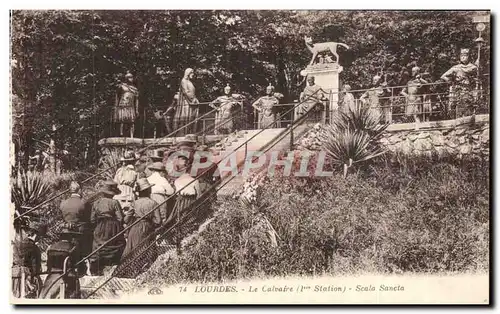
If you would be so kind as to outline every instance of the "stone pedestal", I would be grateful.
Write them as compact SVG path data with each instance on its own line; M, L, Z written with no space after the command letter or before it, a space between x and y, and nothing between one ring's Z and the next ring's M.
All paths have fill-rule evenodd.
M327 117L331 120L332 113L338 109L339 95L339 73L341 73L344 68L337 63L328 63L324 64L317 64L310 66L306 67L306 69L302 70L300 74L305 77L314 76L315 78L315 84L321 87L325 92L328 99L327 111L324 114L324 118L322 122L325 122Z

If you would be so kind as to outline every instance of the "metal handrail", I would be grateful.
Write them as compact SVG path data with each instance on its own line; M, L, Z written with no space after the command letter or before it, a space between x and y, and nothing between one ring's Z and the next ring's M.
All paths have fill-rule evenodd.
M197 122L206 116L215 111L215 109L208 112L174 131L162 137L157 139L152 143L143 148L138 151L140 153L155 145L164 139L171 136L176 134L179 130L183 130L192 124ZM25 216L30 213L44 205L52 201L69 192L69 188L64 190L58 194L33 207L29 210L13 218L15 220ZM80 182L82 184L87 182L94 178L95 178L120 165L117 163L95 174Z
M222 182L225 180L220 177L217 182L212 185L208 190L204 191L200 197L201 200L205 195L205 197L217 192L230 182L236 177L234 176ZM179 218L176 223L156 237L156 241L153 241L143 250L146 251L154 245L158 239L164 237L171 231L178 228L181 223ZM196 203L191 203L187 209L184 209L188 212L182 217L186 220L192 217L193 214L196 213L198 208L205 203L201 202L193 210L193 208ZM295 121L288 128L292 134L294 128L301 124L314 109L310 108L305 114ZM105 280L102 284L89 294L86 298L88 298L97 292L101 288L106 284L114 277L114 272L109 278ZM267 152L279 142L274 139L281 137L281 133L271 141L275 143L264 148L263 153ZM131 252L125 256L125 259L130 255L132 255L132 261L130 260L126 260L128 264L124 267L127 267L132 262L140 256L133 256L132 254L135 252ZM235 151L243 145L245 145L245 161L247 157L246 152L247 144L249 140L246 140L244 144L240 145ZM145 239L139 245L139 246L147 241L149 239ZM218 185L223 182L221 186ZM114 271L117 272L118 268Z
M177 195L183 190L192 184L198 179L201 178L211 170L211 167L199 175L194 178L196 180L193 180L177 191L162 202L146 213L140 219L136 219L133 223L129 225L105 242L100 246L84 257L73 266L76 267L89 258L94 255L103 248L110 243L114 241L120 236L121 236L127 231L131 229L132 227L148 217L152 213L172 198ZM242 147L257 136L269 128L267 127L262 129L256 133L239 146L234 149L231 154L235 153L238 149ZM304 101L300 102L294 107L290 109L291 111L314 96L319 90L308 96ZM213 164L213 166L217 165L224 160L224 158ZM64 272L58 279L65 275ZM308 113L311 111L309 109Z

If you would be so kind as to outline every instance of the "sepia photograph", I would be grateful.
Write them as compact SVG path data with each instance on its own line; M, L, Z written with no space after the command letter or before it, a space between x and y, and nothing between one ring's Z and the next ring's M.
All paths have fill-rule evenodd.
M278 304L490 304L490 162L491 12L474 10L10 10L10 114L9 288L11 304Z

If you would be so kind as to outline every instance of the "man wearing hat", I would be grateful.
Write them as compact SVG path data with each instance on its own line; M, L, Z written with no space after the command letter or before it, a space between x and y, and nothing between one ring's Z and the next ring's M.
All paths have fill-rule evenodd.
M135 164L135 170L137 173L137 179L142 178L147 178L150 174L149 170L146 168L153 162L152 158L146 155L141 155L143 156L140 156Z
M111 180L104 182L100 192L103 196L92 203L91 222L95 226L93 236L93 250L100 248L98 253L90 257L92 263L93 273L101 274L105 266L111 266L117 264L123 251L125 244L125 237L119 236L105 246L100 249L101 245L118 235L123 229L123 214L119 202L112 198L120 193L117 183Z
M121 159L122 167L118 169L114 178L114 181L118 184L118 188L122 191L120 194L113 198L119 201L123 209L131 202L135 199L134 193L133 189L138 176L134 166L135 161L135 157L132 151L127 151Z
M473 110L473 98L472 92L474 88L474 83L477 76L477 60L475 65L469 61L469 49L463 48L460 51L460 63L452 67L441 76L441 80L454 84L450 88L450 97L451 111L457 111L457 117L463 116L467 114L471 114Z
M80 290L79 275L75 268L82 256L81 255L78 238L82 236L82 233L64 228L59 234L60 240L47 248L47 272L49 273L40 292L39 298L50 299L56 299L61 297L61 286L64 285L64 299L78 299L81 297Z
M31 221L27 216L19 218L15 222L16 235L13 244L12 288L15 297L36 298L42 286L42 281L39 275L41 272L41 253L39 248L36 243L37 239L43 232L44 225L36 221Z
M161 162L155 162L148 167L152 174L146 179L153 185L151 189L151 199L155 201L159 204L161 204L158 209L160 214L162 223L165 223L167 218L172 210L175 203L173 197L166 201L166 200L176 192L166 178L166 170L164 164Z
M150 198L153 185L146 178L142 178L137 181L136 190L138 194L138 199L134 201L132 208L126 212L125 221L127 224L131 224L138 220L140 221L131 226L129 231L126 245L121 258L121 262L123 265L125 260L139 254L141 255L140 261L145 264L141 265L135 265L135 270L140 271L146 263L152 262L153 256L149 255L152 250L144 251L151 243L155 241L155 237L154 233L155 229L161 225L161 219L159 211L157 209L158 203ZM128 272L129 275L136 275L134 274L130 274L133 270Z

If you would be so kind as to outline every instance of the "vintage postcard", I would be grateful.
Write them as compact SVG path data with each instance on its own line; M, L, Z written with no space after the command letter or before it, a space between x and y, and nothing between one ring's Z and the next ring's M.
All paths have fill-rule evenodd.
M465 304L490 305L490 67L491 32L490 11L193 10L14 10L10 11L11 126L11 252L11 304Z

